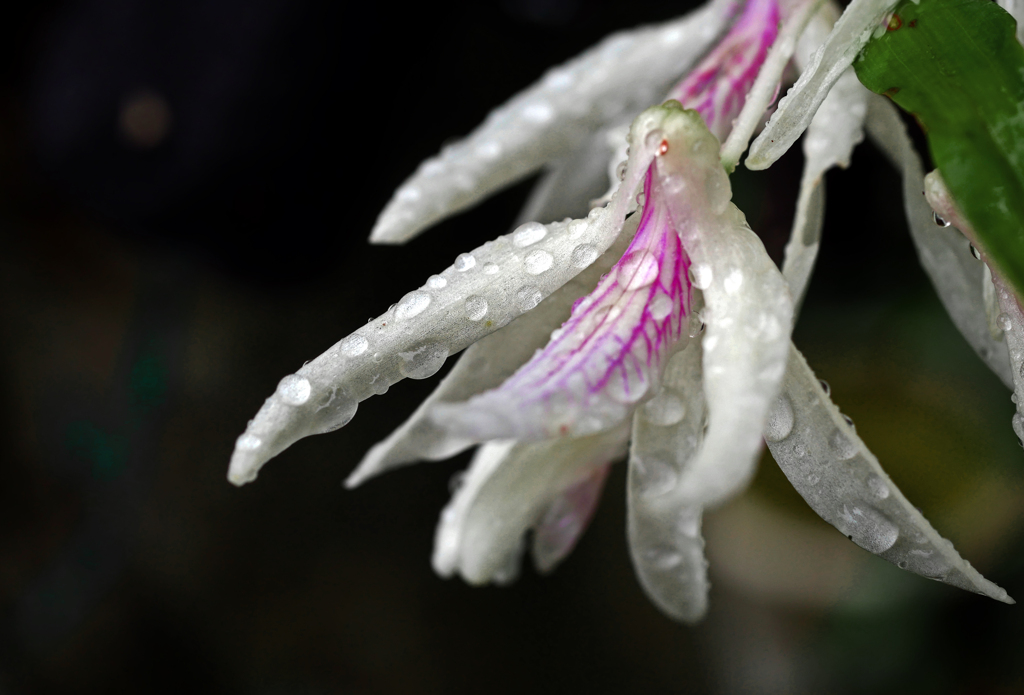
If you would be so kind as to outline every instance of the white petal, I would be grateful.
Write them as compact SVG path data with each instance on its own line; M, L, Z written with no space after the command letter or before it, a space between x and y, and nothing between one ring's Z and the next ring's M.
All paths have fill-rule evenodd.
M793 485L818 515L863 548L908 571L1008 603L1013 603L1004 590L987 580L957 554L950 542L942 538L892 482L829 398L801 354L792 346L782 393L773 407L773 417L764 435L773 456Z
M983 284L983 264L973 257L968 240L954 227L940 227L934 221L933 212L924 196L924 177L921 163L895 107L884 97L874 95L870 98L866 124L869 135L903 176L904 203L909 227L922 265L953 322L971 346L988 366L1010 389L1014 387L1006 344L992 338L987 325Z
M746 101L721 149L722 164L729 172L734 169L763 116L773 99L786 67L797 46L797 41L821 4L821 0L801 0L786 19L759 72L755 81L746 97Z
M446 577L458 572L470 583L481 584L493 581L504 584L515 578L525 532L543 521L550 507L562 493L587 480L599 469L624 453L629 429L623 428L590 437L574 439L570 438L538 443L492 442L481 446L468 471L463 483L442 515L436 536L433 565L438 574Z
M702 442L705 417L704 397L701 385L701 367L702 353L699 342L695 341L671 359L664 374L662 390L635 413L634 417L627 494L628 509L627 524L632 561L640 582L648 596L663 612L680 621L692 623L703 617L707 607L708 582L701 529L702 507L676 499L673 504L652 504L653 500L665 495L687 474L687 464Z
M350 422L359 401L384 392L401 378L427 378L439 370L447 356L463 349L531 309L583 270L576 252L582 246L595 255L603 254L619 235L636 190L654 157L654 146L648 146L641 136L652 128L650 115L635 120L631 153L624 182L607 207L592 210L587 219L547 224L531 223L456 259L455 264L403 299L383 315L284 379L236 442L227 478L237 486L254 480L261 466L300 438L333 430Z
M1018 42L1024 44L1024 0L996 0L999 5L1013 16L1017 23L1016 35Z
M1024 448L1024 315L1018 299L1004 280L994 273L991 278L994 284L1001 312L997 319L998 327L1003 330L1009 354L1011 369L1014 379L1014 391L1016 410L1011 422L1015 434L1020 444Z
M783 272L797 307L802 303L817 254L824 216L824 173L834 166L847 167L854 147L864 139L863 127L870 92L860 84L853 69L849 68L839 79L822 104L808 128L803 144L805 162L793 228L786 249Z
M786 152L807 127L831 88L851 64L885 16L898 4L896 0L853 0L836 23L832 32L813 57L810 64L780 103L765 129L752 144L745 165L754 171L767 168Z
M436 403L462 401L499 385L548 342L551 333L568 318L573 302L593 289L599 279L621 256L634 234L639 218L635 215L625 222L623 230L614 243L601 257L532 310L500 330L470 346L434 392L424 401L410 418L386 439L373 447L346 481L346 486L352 488L372 477L399 466L419 460L439 460L453 455L473 445L475 441L458 436L435 424L429 413Z
M534 528L534 533L531 551L538 572L547 573L553 570L573 549L592 518L598 503L611 466L610 462L595 469L590 476L556 496Z
M733 0L713 0L708 5L678 20L614 34L572 61L549 71L541 80L491 113L483 124L462 141L445 149L439 156L423 162L418 171L399 188L378 219L370 238L376 243L402 243L439 220L472 205L497 190L570 153L602 125L638 111L657 101L672 82L702 55L723 30L733 10Z

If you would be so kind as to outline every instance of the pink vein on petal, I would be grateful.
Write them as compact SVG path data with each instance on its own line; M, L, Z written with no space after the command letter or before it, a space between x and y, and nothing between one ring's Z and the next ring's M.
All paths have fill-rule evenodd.
M644 188L646 199L637 233L622 258L599 282L595 290L575 303L570 318L552 336L552 340L502 385L465 403L437 406L434 418L450 428L480 439L507 437L524 439L568 435L580 436L606 429L624 420L634 404L656 389L664 361L675 344L687 340L687 318L691 302L688 258L666 205L660 201L652 166L646 174Z
M679 100L684 107L694 109L701 114L709 128L723 142L732 128L732 123L742 109L747 95L778 33L780 10L778 0L749 0L742 14L727 35L703 61L669 92L668 98Z

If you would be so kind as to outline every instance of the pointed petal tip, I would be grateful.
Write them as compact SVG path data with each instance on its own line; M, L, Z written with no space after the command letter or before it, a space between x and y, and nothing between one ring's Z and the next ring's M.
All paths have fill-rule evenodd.
M232 456L227 477L228 481L235 486L240 487L255 480L261 467L268 459L262 460L258 453L251 450L244 449L243 444L237 444ZM239 440L243 440L247 435L242 435Z

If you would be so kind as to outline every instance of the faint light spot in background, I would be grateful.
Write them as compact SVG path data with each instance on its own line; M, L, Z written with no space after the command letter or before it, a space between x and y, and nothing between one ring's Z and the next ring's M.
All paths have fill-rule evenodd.
M133 146L143 149L150 149L161 143L167 136L171 127L172 117L169 105L163 95L150 90L142 90L131 95L123 101L118 117L118 129L127 142Z

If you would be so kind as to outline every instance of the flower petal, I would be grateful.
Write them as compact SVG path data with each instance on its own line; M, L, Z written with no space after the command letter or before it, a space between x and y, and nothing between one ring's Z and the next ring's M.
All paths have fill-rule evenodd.
M669 91L668 97L682 103L685 108L692 108L700 113L711 132L720 140L724 140L741 110L769 50L778 35L780 12L778 0L747 0L742 14L723 39L681 82ZM788 59L787 55L778 66L778 74L770 85L761 113L771 99L771 94Z
M535 527L531 551L538 572L545 573L552 571L573 549L592 518L595 511L611 466L610 462L595 469L591 475L560 494L556 497Z
M609 463L624 454L629 429L621 427L615 430L586 438L567 438L538 443L490 442L479 449L452 501L442 513L436 536L433 565L438 574L447 577L458 571L471 584L508 583L517 577L519 558L524 548L524 535L528 530L562 515L555 512L548 516L552 506L564 503L563 494L582 484L592 492L595 475ZM556 543L552 555L567 551L566 543ZM543 548L540 554L546 561L552 559Z
M1024 0L997 0L997 4L1012 15L1017 22L1016 36L1018 41L1024 45Z
M702 507L680 500L670 505L651 503L670 491L687 472L687 465L703 440L705 408L701 379L702 350L699 342L694 342L673 356L666 367L661 391L636 412L634 416L627 493L628 510L627 523L631 557L639 580L649 598L664 612L677 620L692 623L702 618L707 608L708 585L701 529Z
M723 132L719 133L712 129L720 139L724 140L721 151L722 162L728 171L733 171L763 116L775 97L787 65L797 47L799 38L821 4L821 0L799 0L791 10L776 38L772 35L771 48L766 57L762 57L763 65L758 62L759 72L742 88L746 103L741 102L742 110L735 117L735 125L731 117Z
M1015 603L1004 590L983 577L953 549L952 544L940 536L891 481L830 399L798 350L791 347L783 391L773 406L772 415L764 435L773 456L795 488L819 516L863 548L908 571L1008 603Z
M898 0L853 0L846 8L828 37L812 58L810 64L780 103L764 130L752 144L745 164L749 169L758 170L767 168L786 152L807 127L831 88L851 64L886 15L898 4Z
M647 133L658 119L647 111L634 121L631 153L622 186L606 207L593 209L587 219L547 224L530 223L459 258L439 276L432 276L424 287L408 294L390 310L281 381L275 394L269 398L236 442L227 478L237 486L254 480L261 466L300 438L341 428L353 418L358 402L387 391L390 385L406 377L420 379L435 375L447 358L530 310L599 257L618 237L635 191L653 159L656 150L637 135Z
M346 481L346 486L352 488L373 477L393 468L419 460L438 460L450 457L476 443L472 440L461 437L436 424L429 414L436 403L461 401L499 385L548 342L551 332L567 319L572 305L577 299L591 291L601 277L622 255L634 236L640 216L634 216L626 220L622 231L612 246L600 258L530 311L503 328L467 348L451 371L408 420L387 438L373 447Z
M540 81L492 112L481 126L462 141L448 147L439 156L428 160L398 189L378 219L370 238L373 243L403 243L438 221L476 203L497 190L572 152L588 135L610 121L634 113L659 99L668 85L701 56L724 29L735 8L735 0L715 0L678 20L614 34L572 61L549 71Z
M500 387L458 405L439 405L434 408L434 418L455 432L482 441L499 438L536 439L563 436L583 436L612 427L626 420L634 404L648 395L658 381L664 358L678 341L686 342L690 289L686 271L688 260L665 207L651 189L652 172L648 172L645 190L651 202L643 210L637 234L622 258L598 284L595 290L576 304L569 320L553 335L550 343Z
M973 257L968 240L954 226L944 227L935 224L932 210L922 194L924 190L924 177L921 163L895 107L884 97L872 95L868 102L867 130L872 140L885 154L896 169L902 172L905 209L909 228L922 265L953 322L970 345L995 374L1012 390L1014 382L1005 341L994 340L987 325L983 282L984 265Z
M671 504L690 504L709 507L719 504L746 486L755 468L760 445L760 432L783 375L794 313L785 280L767 254L759 238L747 227L742 213L730 202L731 192L725 171L716 161L716 168L706 164L703 189L708 199L706 207L693 209L682 195L667 195L669 208L676 221L689 216L688 225L679 225L684 244L692 259L691 271L695 287L702 289L705 309L701 312L708 329L702 343L704 388L709 414L709 427L700 451L690 465L687 475L670 494ZM659 177L666 191L695 189L696 159L673 156L671 151L657 160ZM717 154L716 140L711 148Z
M824 173L834 166L847 167L854 147L864 139L863 126L867 111L867 100L871 93L860 84L853 69L849 68L839 79L822 104L808 128L803 144L805 162L793 228L786 249L783 271L796 305L801 305L812 272L819 245L824 215Z

